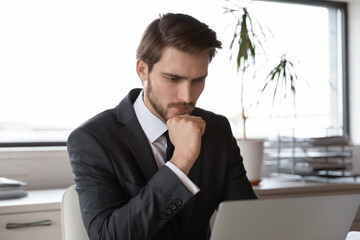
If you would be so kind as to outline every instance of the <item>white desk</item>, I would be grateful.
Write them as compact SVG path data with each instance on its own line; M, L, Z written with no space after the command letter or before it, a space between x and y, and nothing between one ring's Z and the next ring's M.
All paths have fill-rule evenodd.
M50 190L46 190L28 191L28 196L22 198L9 200L0 200L0 239L9 240L42 240L44 239L61 240L61 200L65 189L54 189ZM10 229L6 229L6 225L9 223L32 223L41 221L48 220L49 225L30 227L26 227Z
M359 179L355 182L353 178L343 178L331 179L327 180L323 178L321 182L319 181L307 181L303 182L299 180L295 179L277 178L265 178L260 182L259 186L254 187L254 189L262 198L285 197L294 197L310 195L324 195L333 194L360 193L360 183Z

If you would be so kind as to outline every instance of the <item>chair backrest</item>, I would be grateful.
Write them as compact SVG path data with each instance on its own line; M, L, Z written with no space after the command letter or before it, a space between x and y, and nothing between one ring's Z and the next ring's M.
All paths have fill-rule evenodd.
M61 210L62 232L62 240L90 240L85 229L82 218L80 210L78 195L75 189L75 185L72 185L64 192L61 205Z

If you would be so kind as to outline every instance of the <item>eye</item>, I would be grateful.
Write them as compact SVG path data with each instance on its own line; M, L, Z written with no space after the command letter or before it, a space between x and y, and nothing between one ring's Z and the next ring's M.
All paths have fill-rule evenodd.
M193 82L195 82L199 83L204 82L206 78L197 78L199 79L194 79Z
M166 75L165 78L170 81L174 81L174 82L179 80L179 77L174 76L170 76Z

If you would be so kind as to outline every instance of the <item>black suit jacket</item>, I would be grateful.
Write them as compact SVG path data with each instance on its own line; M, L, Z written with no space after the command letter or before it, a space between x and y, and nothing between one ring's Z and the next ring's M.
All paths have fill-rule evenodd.
M257 198L247 178L238 146L232 134L230 126L226 118L198 108L193 111L193 115L201 116L206 122L206 130L202 138L202 143L200 155L187 176L201 189L197 194L193 195L166 165L158 169L150 146L134 112L133 104L142 89L134 89L121 102L116 108L105 111L92 118L72 132L68 139L67 145L79 197L84 224L91 239L123 239L198 240L209 239L209 219L221 201L240 199L253 199Z

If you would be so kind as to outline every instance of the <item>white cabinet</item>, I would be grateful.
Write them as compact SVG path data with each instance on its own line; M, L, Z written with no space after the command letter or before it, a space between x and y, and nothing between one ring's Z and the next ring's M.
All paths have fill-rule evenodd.
M58 189L54 190L49 190L29 191L28 196L20 199L4 200L0 200L0 240L43 240L47 239L58 240L62 240L61 219L61 199L65 189Z
M6 240L30 239L35 240L43 240L48 239L57 240L61 240L61 220L59 211L50 211L48 212L31 212L16 214L12 214L0 215L0 238Z

